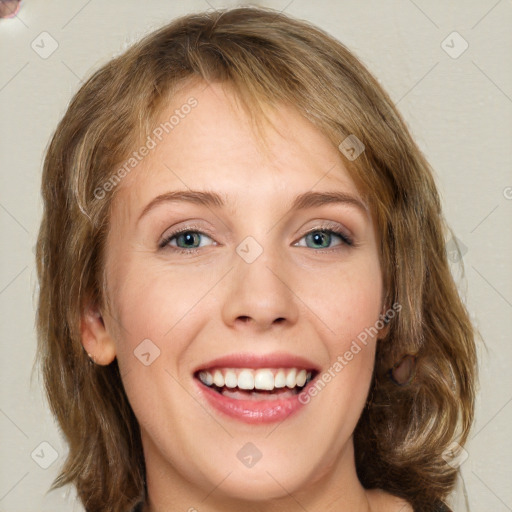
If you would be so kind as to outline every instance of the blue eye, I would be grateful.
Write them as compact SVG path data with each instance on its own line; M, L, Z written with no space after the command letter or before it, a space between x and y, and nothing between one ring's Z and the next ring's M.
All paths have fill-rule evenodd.
M338 231L325 229L315 229L306 234L303 238L307 241L305 247L317 249L328 249L332 247L331 244L336 238L341 241L334 245L353 245L352 241L343 233ZM297 243L298 246L304 246L304 244ZM309 241L312 245L308 245Z
M184 231L173 233L164 239L159 245L160 249L168 246L175 248L179 251L192 252L200 247L201 239L203 238L212 239L200 231L190 230L184 230ZM175 240L175 244L171 243Z

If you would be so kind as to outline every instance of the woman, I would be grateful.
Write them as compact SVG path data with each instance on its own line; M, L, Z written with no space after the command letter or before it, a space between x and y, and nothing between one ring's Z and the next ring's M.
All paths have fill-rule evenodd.
M234 510L441 511L458 474L456 464L472 423L476 368L473 330L450 273L445 250L445 227L431 170L386 93L360 62L340 43L313 26L267 9L241 8L186 16L158 30L97 71L77 93L53 137L45 162L43 180L44 213L37 248L40 293L38 314L39 354L50 404L69 443L69 457L54 487L73 482L86 511Z

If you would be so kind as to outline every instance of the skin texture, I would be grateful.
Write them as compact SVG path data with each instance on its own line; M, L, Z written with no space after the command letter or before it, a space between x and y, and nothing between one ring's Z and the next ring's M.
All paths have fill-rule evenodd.
M173 510L282 512L299 510L324 511L412 510L403 502L380 491L365 491L355 473L352 433L366 401L374 363L376 338L372 338L308 405L279 424L250 425L216 412L203 398L192 372L201 364L230 353L265 354L277 352L304 356L326 371L364 329L374 325L385 310L375 228L369 211L343 202L290 211L293 198L304 192L340 192L361 199L344 166L342 155L321 132L290 106L269 112L276 129L265 127L266 151L228 86L199 84L181 91L161 115L163 121L192 96L199 102L117 187L107 244L106 264L111 312L89 309L82 318L82 343L98 364L108 364L117 356L126 392L141 428L146 463L149 500L144 510L154 512ZM169 190L212 190L225 196L225 208L181 202L163 202L138 219L148 202ZM158 243L175 230L186 227L201 232L197 253L177 253L177 238L161 250ZM339 229L354 238L351 247L334 234L324 249L305 235L312 230ZM235 252L238 245L250 235L264 251L254 262L248 263ZM133 353L145 338L159 348L161 354L147 367ZM236 453L249 441L261 452L261 459L250 469L240 462Z

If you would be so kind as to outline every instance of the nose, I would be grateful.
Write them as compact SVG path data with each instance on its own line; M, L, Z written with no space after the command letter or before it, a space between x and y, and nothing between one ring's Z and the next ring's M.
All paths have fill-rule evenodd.
M299 312L297 295L293 291L292 277L290 271L284 271L285 263L280 258L270 254L270 251L264 250L262 255L250 264L235 255L235 268L229 272L222 309L222 315L224 323L234 329L249 329L253 331L266 331L275 325L290 326L297 322Z

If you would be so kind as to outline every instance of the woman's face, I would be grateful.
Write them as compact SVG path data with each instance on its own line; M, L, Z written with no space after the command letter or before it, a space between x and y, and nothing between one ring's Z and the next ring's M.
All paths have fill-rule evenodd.
M262 146L243 111L235 106L233 93L226 86L201 84L182 91L162 115L162 122L175 118L150 141L135 157L138 164L120 181L113 207L106 256L109 295L113 305L112 316L103 313L106 327L110 334L129 401L140 424L145 455L149 492L159 487L174 496L177 491L212 499L267 500L310 489L333 477L347 483L356 483L351 436L366 400L373 370L376 338L374 328L383 310L383 291L375 231L370 214L344 166L344 157L317 128L288 106L271 113L276 130L266 127L267 152Z

